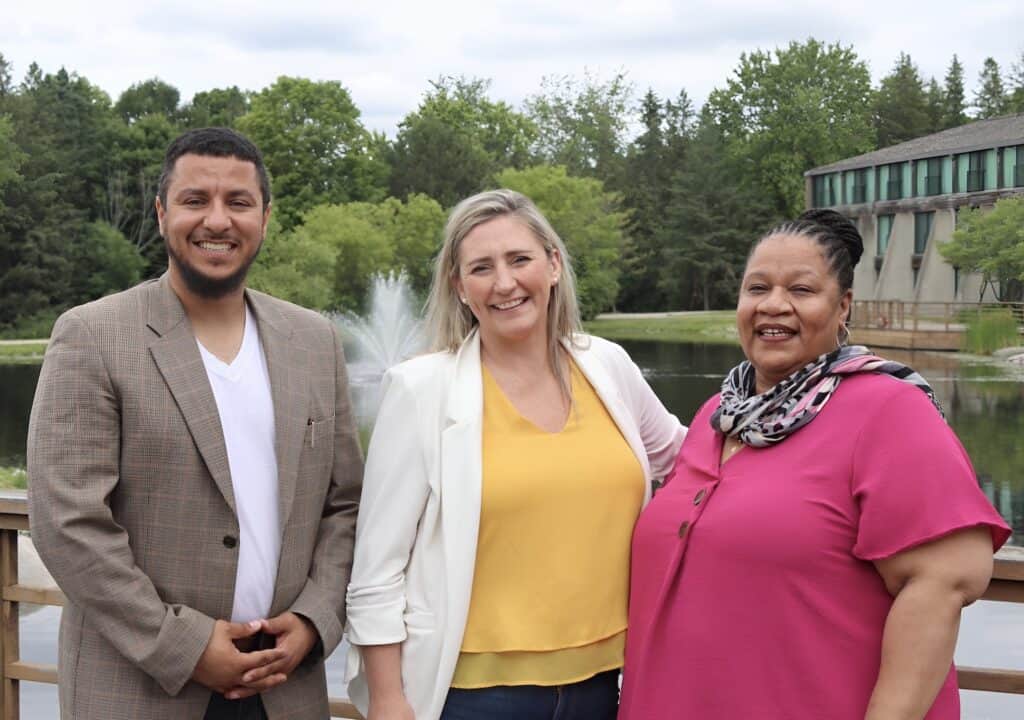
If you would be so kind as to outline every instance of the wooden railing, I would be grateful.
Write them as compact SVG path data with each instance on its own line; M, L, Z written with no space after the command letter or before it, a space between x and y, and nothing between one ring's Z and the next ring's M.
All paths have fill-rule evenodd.
M884 330L907 330L916 332L939 331L943 332L962 331L969 316L1000 309L1008 310L1014 317L1019 325L1024 326L1024 303L911 302L892 300L855 300L852 305L850 328L862 328Z
M66 599L59 590L24 586L18 581L18 545L20 533L29 529L25 491L0 490L0 587L2 591L2 623L0 627L0 661L4 670L0 687L0 720L19 720L19 688L22 681L57 684L56 666L24 662L19 657L19 603L62 606ZM996 557L993 579L983 598L988 600L1019 603L1024 603L1024 548L1004 548ZM1005 693L1024 694L1024 670L968 667L958 667L959 687L963 689ZM359 713L346 699L330 698L331 716L337 718L362 719Z
M18 545L20 534L29 530L26 495L24 490L0 490L0 587L2 591L2 605L0 609L0 661L3 671L0 687L0 720L19 720L19 685L23 681L57 684L57 666L24 662L20 659L19 644L19 603L26 603L53 606L63 606L66 598L60 590L25 586L19 583L18 570ZM346 698L329 698L331 717L361 720L362 716Z

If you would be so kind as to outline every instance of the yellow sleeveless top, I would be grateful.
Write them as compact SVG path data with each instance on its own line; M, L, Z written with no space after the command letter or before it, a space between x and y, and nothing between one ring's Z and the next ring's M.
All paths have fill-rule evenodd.
M580 681L602 671L622 667L627 613L631 533L643 502L643 469L586 378L572 363L571 380L574 406L563 430L547 434L520 415L484 366L483 370L483 464L480 525L473 585L467 625L452 687L477 688L498 685L559 685Z

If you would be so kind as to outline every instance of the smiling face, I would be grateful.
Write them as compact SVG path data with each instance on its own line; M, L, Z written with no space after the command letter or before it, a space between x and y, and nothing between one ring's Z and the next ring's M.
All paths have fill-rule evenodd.
M240 289L249 267L258 253L265 235L270 208L265 208L254 163L233 157L218 157L187 154L177 159L167 192L167 206L157 199L156 206L161 234L164 238L169 257L170 280L176 291L207 299L222 297Z
M466 234L459 247L456 289L465 300L479 324L482 343L493 348L503 344L536 341L546 344L548 328L548 309L552 287L557 281L562 266L557 253L548 254L540 242L527 226L514 217L506 215L495 218L478 225Z
M852 291L840 292L839 284L816 241L810 237L786 234L769 236L759 243L749 259L741 286L737 311L737 325L742 349L756 371L756 391L762 393L818 357L838 348L837 338L842 322L846 318L852 297Z

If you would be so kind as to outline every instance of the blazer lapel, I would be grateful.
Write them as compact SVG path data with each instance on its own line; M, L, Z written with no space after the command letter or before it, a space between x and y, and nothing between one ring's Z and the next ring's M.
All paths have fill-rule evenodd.
M292 329L265 295L246 290L246 298L256 318L269 376L274 410L275 432L275 453L277 462L279 527L282 535L291 511L297 484L297 472L308 422L309 377L306 365L297 361L297 348L291 346Z
M472 584L480 517L482 466L482 383L478 334L474 333L464 342L457 355L445 407L445 426L441 435L441 500L446 561L446 583L449 589L448 597L453 599L449 621L455 626L463 625L468 614L468 601ZM456 602L455 599L464 597L466 602Z
M197 448L218 488L232 511L236 510L225 442L214 395L191 327L180 301L174 293L165 274L151 288L147 325L158 336L149 346L150 352L181 412Z
M577 348L570 342L565 342L564 346L571 355L583 374L588 380L642 467L644 478L644 505L650 500L652 492L651 485L651 472L646 449L641 438L636 421L623 402L614 381L595 353L588 348L584 349Z

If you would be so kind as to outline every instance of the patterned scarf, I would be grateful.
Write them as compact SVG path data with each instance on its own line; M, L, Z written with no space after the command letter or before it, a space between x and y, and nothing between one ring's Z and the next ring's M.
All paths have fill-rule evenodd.
M710 419L713 428L752 447L766 447L782 441L787 436L812 421L828 401L844 376L866 372L886 374L913 385L924 391L941 415L943 411L931 387L922 376L906 365L875 356L865 346L843 346L816 359L761 395L755 394L755 370L749 361L744 361L731 370L723 382L719 406Z

